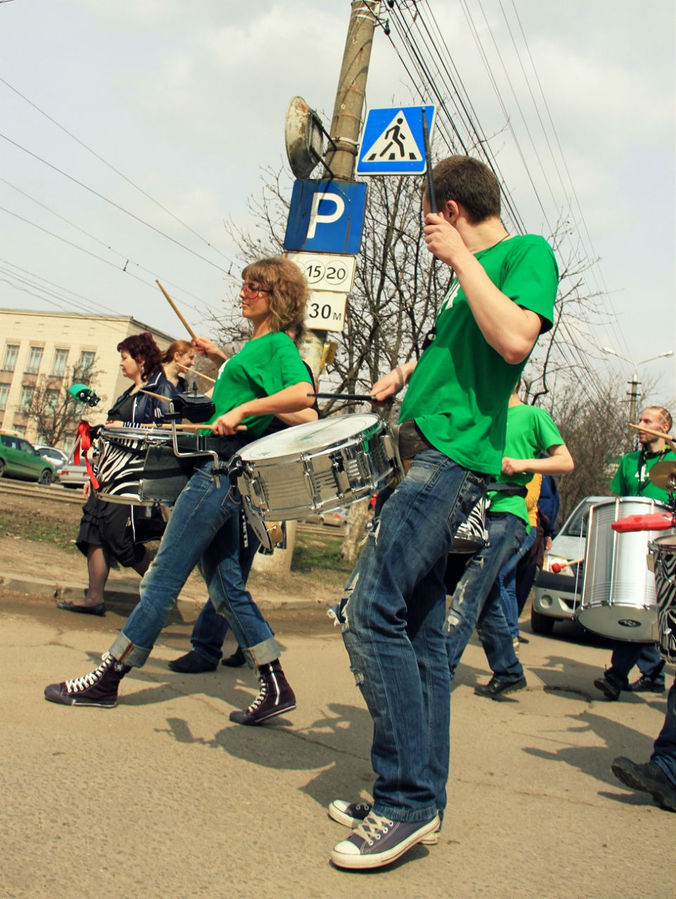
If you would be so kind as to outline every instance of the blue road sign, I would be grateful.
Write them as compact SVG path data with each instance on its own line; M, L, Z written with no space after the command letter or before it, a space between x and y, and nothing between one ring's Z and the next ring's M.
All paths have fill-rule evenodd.
M298 180L294 183L283 249L290 251L311 251L329 253L356 254L360 248L366 199L366 183L321 180Z
M364 175L407 174L424 174L427 166L427 157L423 132L423 109L425 110L428 130L431 135L435 110L435 106L399 107L370 110L366 118L356 173Z

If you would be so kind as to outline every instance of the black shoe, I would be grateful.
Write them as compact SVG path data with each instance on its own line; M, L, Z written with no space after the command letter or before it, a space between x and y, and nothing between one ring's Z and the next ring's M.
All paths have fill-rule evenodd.
M528 685L525 676L521 676L518 680L504 680L493 676L487 684L480 684L475 687L474 692L477 695L488 697L499 700L506 694L523 689Z
M245 725L257 725L271 718L292 710L296 707L295 696L283 673L278 659L271 663L259 666L260 689L258 694L252 703L247 709L232 712L229 717L231 721Z
M607 679L605 676L598 678L594 681L594 686L602 692L609 701L614 701L618 699L620 695L621 689Z
M93 671L79 678L46 686L44 693L46 699L52 702L66 705L111 708L117 704L119 682L131 668L113 658L107 651L103 654L101 664Z
M56 602L57 608L73 612L98 616L105 616L106 612L104 601L96 605L86 605L78 604L68 601L61 600Z
M669 780L658 764L651 761L644 764L638 764L625 757L618 757L612 762L611 769L617 778L632 789L650 793L655 801L664 809L676 812L676 785Z
M195 650L191 650L190 652L168 663L169 670L181 673L200 673L217 670L218 666L217 662L211 662Z
M243 651L239 645L237 649L233 654L221 660L221 664L228 667L241 667L245 665L247 661Z
M663 694L665 691L665 682L648 675L643 675L636 681L629 685L628 690L632 692L650 692L658 694Z

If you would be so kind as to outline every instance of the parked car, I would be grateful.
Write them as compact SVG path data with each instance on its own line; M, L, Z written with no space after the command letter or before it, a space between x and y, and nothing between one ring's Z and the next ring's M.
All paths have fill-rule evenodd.
M349 509L344 507L339 507L330 511L324 511L319 514L319 518L322 524L330 526L341 527L345 525L347 521L349 513Z
M550 548L545 554L542 570L537 575L534 585L534 595L531 610L531 627L535 633L548 635L552 633L556 621L572 619L581 600L583 577L583 562L569 566L565 563L584 558L589 508L594 505L612 498L607 496L589 496L580 501L568 517L554 539Z
M5 476L28 480L34 480L43 485L51 484L55 476L54 466L46 459L39 455L33 445L23 438L6 432L0 434L0 477Z
M64 464L68 462L68 456L65 452L58 448L44 445L35 444L34 446L37 452L44 458L51 462L57 472Z
M80 464L77 465L72 462L67 462L58 470L58 480L65 488L81 488L88 478L84 457L80 456Z

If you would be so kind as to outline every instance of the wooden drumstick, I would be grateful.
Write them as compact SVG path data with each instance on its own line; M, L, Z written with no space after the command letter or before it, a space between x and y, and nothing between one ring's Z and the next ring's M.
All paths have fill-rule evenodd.
M174 360L175 364L186 371L188 371L195 375L200 377L208 381L213 384L217 383L214 379L191 367L184 365L176 360Z
M159 281L156 278L156 283L180 320L190 335L194 340L197 336L188 323L170 296Z
M630 427L643 432L651 436L664 439L669 445L672 451L676 453L676 444L670 436L666 433L650 429L630 422L628 423Z
M170 402L173 400L169 397L163 396L147 390L143 389L139 389L138 393L139 392L150 396L156 399L161 400L165 402Z

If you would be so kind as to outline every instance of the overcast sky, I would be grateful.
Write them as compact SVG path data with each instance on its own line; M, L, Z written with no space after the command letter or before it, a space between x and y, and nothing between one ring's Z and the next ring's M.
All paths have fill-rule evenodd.
M179 301L195 330L204 332L210 314L232 298L224 276L235 254L223 227L226 219L251 228L247 199L260 190L262 167L285 168L284 119L290 98L300 94L330 122L350 9L349 0L261 0L247 4L225 0L135 0L131 3L90 0L12 0L0 6L0 307L125 313L179 337L185 334L153 281L158 277ZM634 363L676 347L674 253L674 5L672 0L646 0L640 7L602 0L562 3L522 0L482 0L488 23L480 17L478 0L431 0L431 6L486 134L495 134L494 151L528 231L547 233L547 220L556 219L565 202L556 178L569 179L581 211L572 211L599 263L593 277L608 292L590 338L597 347L609 346ZM468 9L488 46L494 37L497 48L491 64L516 130L522 114L531 126L521 132L522 152L528 153L528 141L544 146L516 60L501 10L517 9L530 52L555 130L547 130L559 164L520 159L466 21ZM377 29L369 74L366 106L374 108L412 101L408 77L381 28ZM659 379L655 397L674 406L674 361L662 360L639 366L641 377ZM623 380L631 377L632 365L599 355L595 365ZM70 132L133 182L129 184L42 114ZM132 186L139 186L197 233L190 232ZM60 299L32 286L41 277Z

